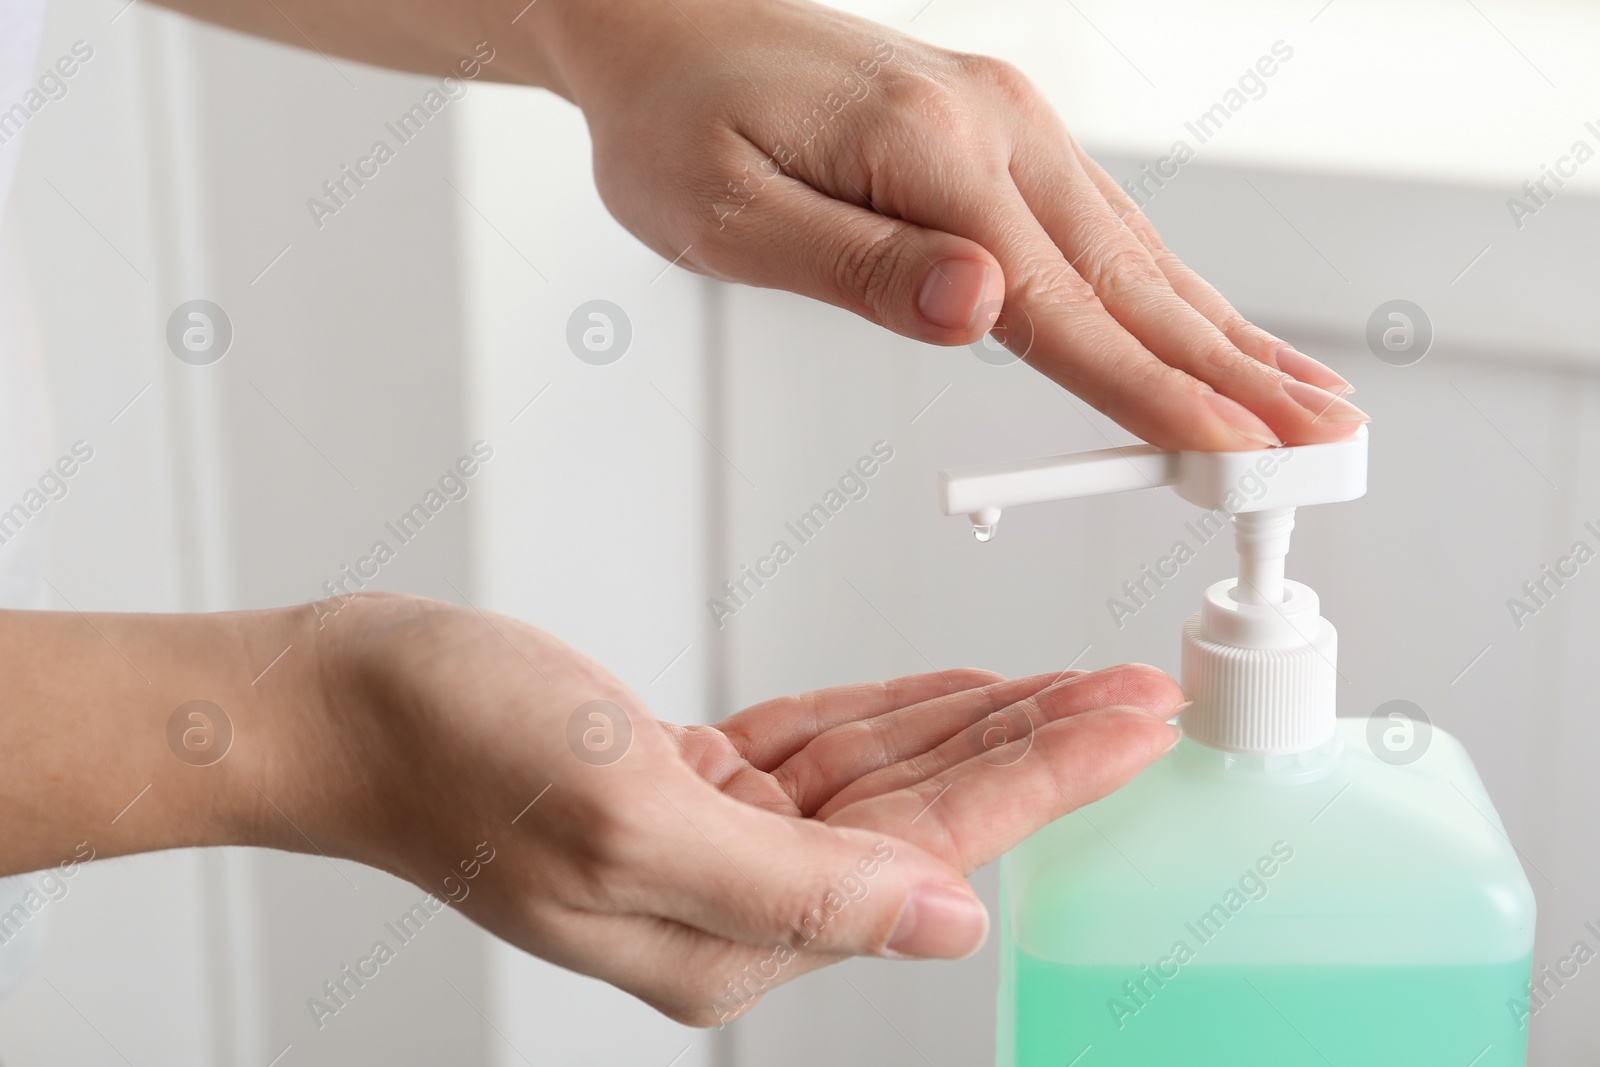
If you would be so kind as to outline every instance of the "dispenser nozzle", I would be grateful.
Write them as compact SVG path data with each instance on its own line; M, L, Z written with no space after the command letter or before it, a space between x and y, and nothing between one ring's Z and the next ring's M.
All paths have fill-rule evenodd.
M941 488L945 515L968 514L975 525L994 525L1002 509L1012 506L1170 485L1178 475L1179 454L1161 452L1149 444L1052 457L954 469L941 473Z
M941 498L945 515L968 514L975 527L988 527L991 535L1002 509L1028 504L1169 486L1190 503L1236 516L1291 509L1282 537L1292 529L1292 508L1354 499L1365 494L1368 432L1364 425L1351 437L1339 442L1240 452L1165 452L1143 445L953 469L941 472ZM1246 521L1250 531L1239 535L1252 543L1260 526L1262 536L1275 541L1276 525ZM1271 589L1271 553L1250 551L1268 567L1260 576Z
M1365 425L1344 441L1244 452L1162 452L1147 445L950 470L940 475L944 513L968 515L979 541L989 541L1003 509L1019 505L1169 485L1188 502L1231 517L1239 556L1238 578L1215 583L1205 591L1201 610L1186 625L1183 638L1183 686L1193 701L1182 716L1185 733L1202 743L1234 752L1289 753L1315 748L1334 735L1336 633L1320 615L1320 601L1313 590L1285 578L1285 563L1297 507L1356 499L1366 492L1368 433Z
M1001 509L997 507L985 507L970 514L969 517L973 525L973 530L976 540L980 542L988 542L993 536L995 528L1000 518Z

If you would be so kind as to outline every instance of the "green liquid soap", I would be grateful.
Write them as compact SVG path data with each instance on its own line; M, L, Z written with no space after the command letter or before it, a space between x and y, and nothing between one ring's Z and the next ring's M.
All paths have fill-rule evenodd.
M1127 968L1062 966L1019 953L1015 958L1016 1006L1015 1064L1019 1067L1063 1067L1081 1052L1080 1067L1102 1064L1225 1064L1229 1067L1466 1067L1521 1067L1526 1061L1526 1032L1516 1026L1505 1002L1524 996L1532 962L1526 958L1492 966L1284 966L1184 967L1162 986L1147 978L1137 996L1128 994L1124 984L1141 976Z
M1278 758L1229 754L1186 739L1123 789L1046 827L1003 858L1000 918L1002 960L998 1046L1000 1067L1513 1067L1526 1065L1528 996L1535 914L1532 890L1469 757L1455 739L1435 728L1426 753L1400 766L1376 756L1363 721L1340 720L1335 739L1313 752Z

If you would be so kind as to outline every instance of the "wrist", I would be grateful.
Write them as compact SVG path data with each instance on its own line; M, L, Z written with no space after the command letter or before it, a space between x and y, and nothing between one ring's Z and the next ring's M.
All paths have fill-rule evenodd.
M530 45L540 51L545 67L561 85L561 93L587 114L594 102L597 67L603 63L605 55L625 46L627 0L541 0L528 9L519 22Z
M424 598L394 593L357 593L301 606L293 621L297 652L303 642L308 652L284 681L284 698L276 708L268 774L283 796L259 797L256 831L272 847L352 859L405 876L406 857L417 847L413 839L426 819L417 811L419 766L430 754L417 746L418 704L415 652L407 654L408 638L439 605Z
M730 21L760 16L757 9L771 5L769 0L676 0L667 4L629 0L540 0L522 19L538 37L549 65L566 88L563 94L593 119L592 110L614 100L622 103L660 86L671 69L691 54L703 63L725 64L728 55L717 52L731 46Z
M246 723L234 725L237 751L218 763L219 768L238 757L227 770L227 795L232 801L227 827L234 843L294 851L335 853L338 827L328 814L336 809L337 794L328 787L328 763L341 750L327 699L328 626L330 613L339 606L319 602L238 615L233 654L243 663L255 664L246 689L239 690L235 698Z
M407 613L415 599L403 595L362 593L264 613L259 623L265 635L252 640L274 642L288 650L280 664L257 685L275 684L260 694L262 717L261 743L239 770L255 778L243 800L238 830L255 845L359 860L377 866L387 866L385 822L392 807L393 731L381 714L389 702L383 691L391 672L376 632L385 618Z
M142 843L139 852L152 847L242 845L309 851L305 828L320 825L312 755L324 734L319 641L314 613L306 605L256 611L154 618L154 631L141 636L171 650L145 718L160 721L162 750L150 798L171 816L156 823L170 841Z

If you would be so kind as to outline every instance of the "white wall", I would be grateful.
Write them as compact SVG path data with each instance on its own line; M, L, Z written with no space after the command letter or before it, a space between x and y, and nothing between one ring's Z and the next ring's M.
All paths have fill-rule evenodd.
M644 249L606 215L590 178L588 140L581 114L555 97L484 85L467 102L455 180L466 200L456 208L464 255L463 289L471 358L471 420L498 450L483 483L474 559L480 574L481 606L532 620L605 663L662 718L681 722L711 719L705 693L715 654L700 602L708 526L707 474L716 475L718 429L704 369L703 283ZM492 948L498 1064L545 1063L596 1065L630 1062L695 1067L708 1063L713 1036L673 1025L625 993L555 968L503 944ZM631 323L632 341L619 361L599 366L581 361L568 346L567 322L579 306L597 298L612 301Z

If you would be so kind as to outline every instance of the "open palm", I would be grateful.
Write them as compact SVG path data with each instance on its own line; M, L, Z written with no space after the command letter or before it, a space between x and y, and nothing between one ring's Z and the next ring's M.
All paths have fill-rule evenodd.
M701 776L733 798L778 814L880 831L921 846L968 875L1046 823L1121 786L1171 743L1173 733L1161 724L1184 699L1174 680L1152 667L1125 665L1095 672L1065 671L1009 680L985 671L959 670L921 674L885 682L843 686L766 701L708 727L662 726L677 735L684 760Z
M957 669L764 701L711 727L664 724L615 675L550 635L516 620L415 598L361 598L343 611L322 644L336 736L301 750L321 754L325 765L307 766L307 806L286 800L292 816L328 850L383 867L428 888L475 850L493 854L459 908L488 929L549 961L610 981L680 1021L712 1026L745 1010L772 986L847 955L962 958L983 944L988 918L965 876L1050 821L1115 789L1172 745L1180 689L1154 667L1131 666L1006 680L989 672ZM604 756L574 743L569 729L598 701L626 722L626 742ZM318 802L332 783L351 783L347 798ZM328 825L317 811L346 813Z

